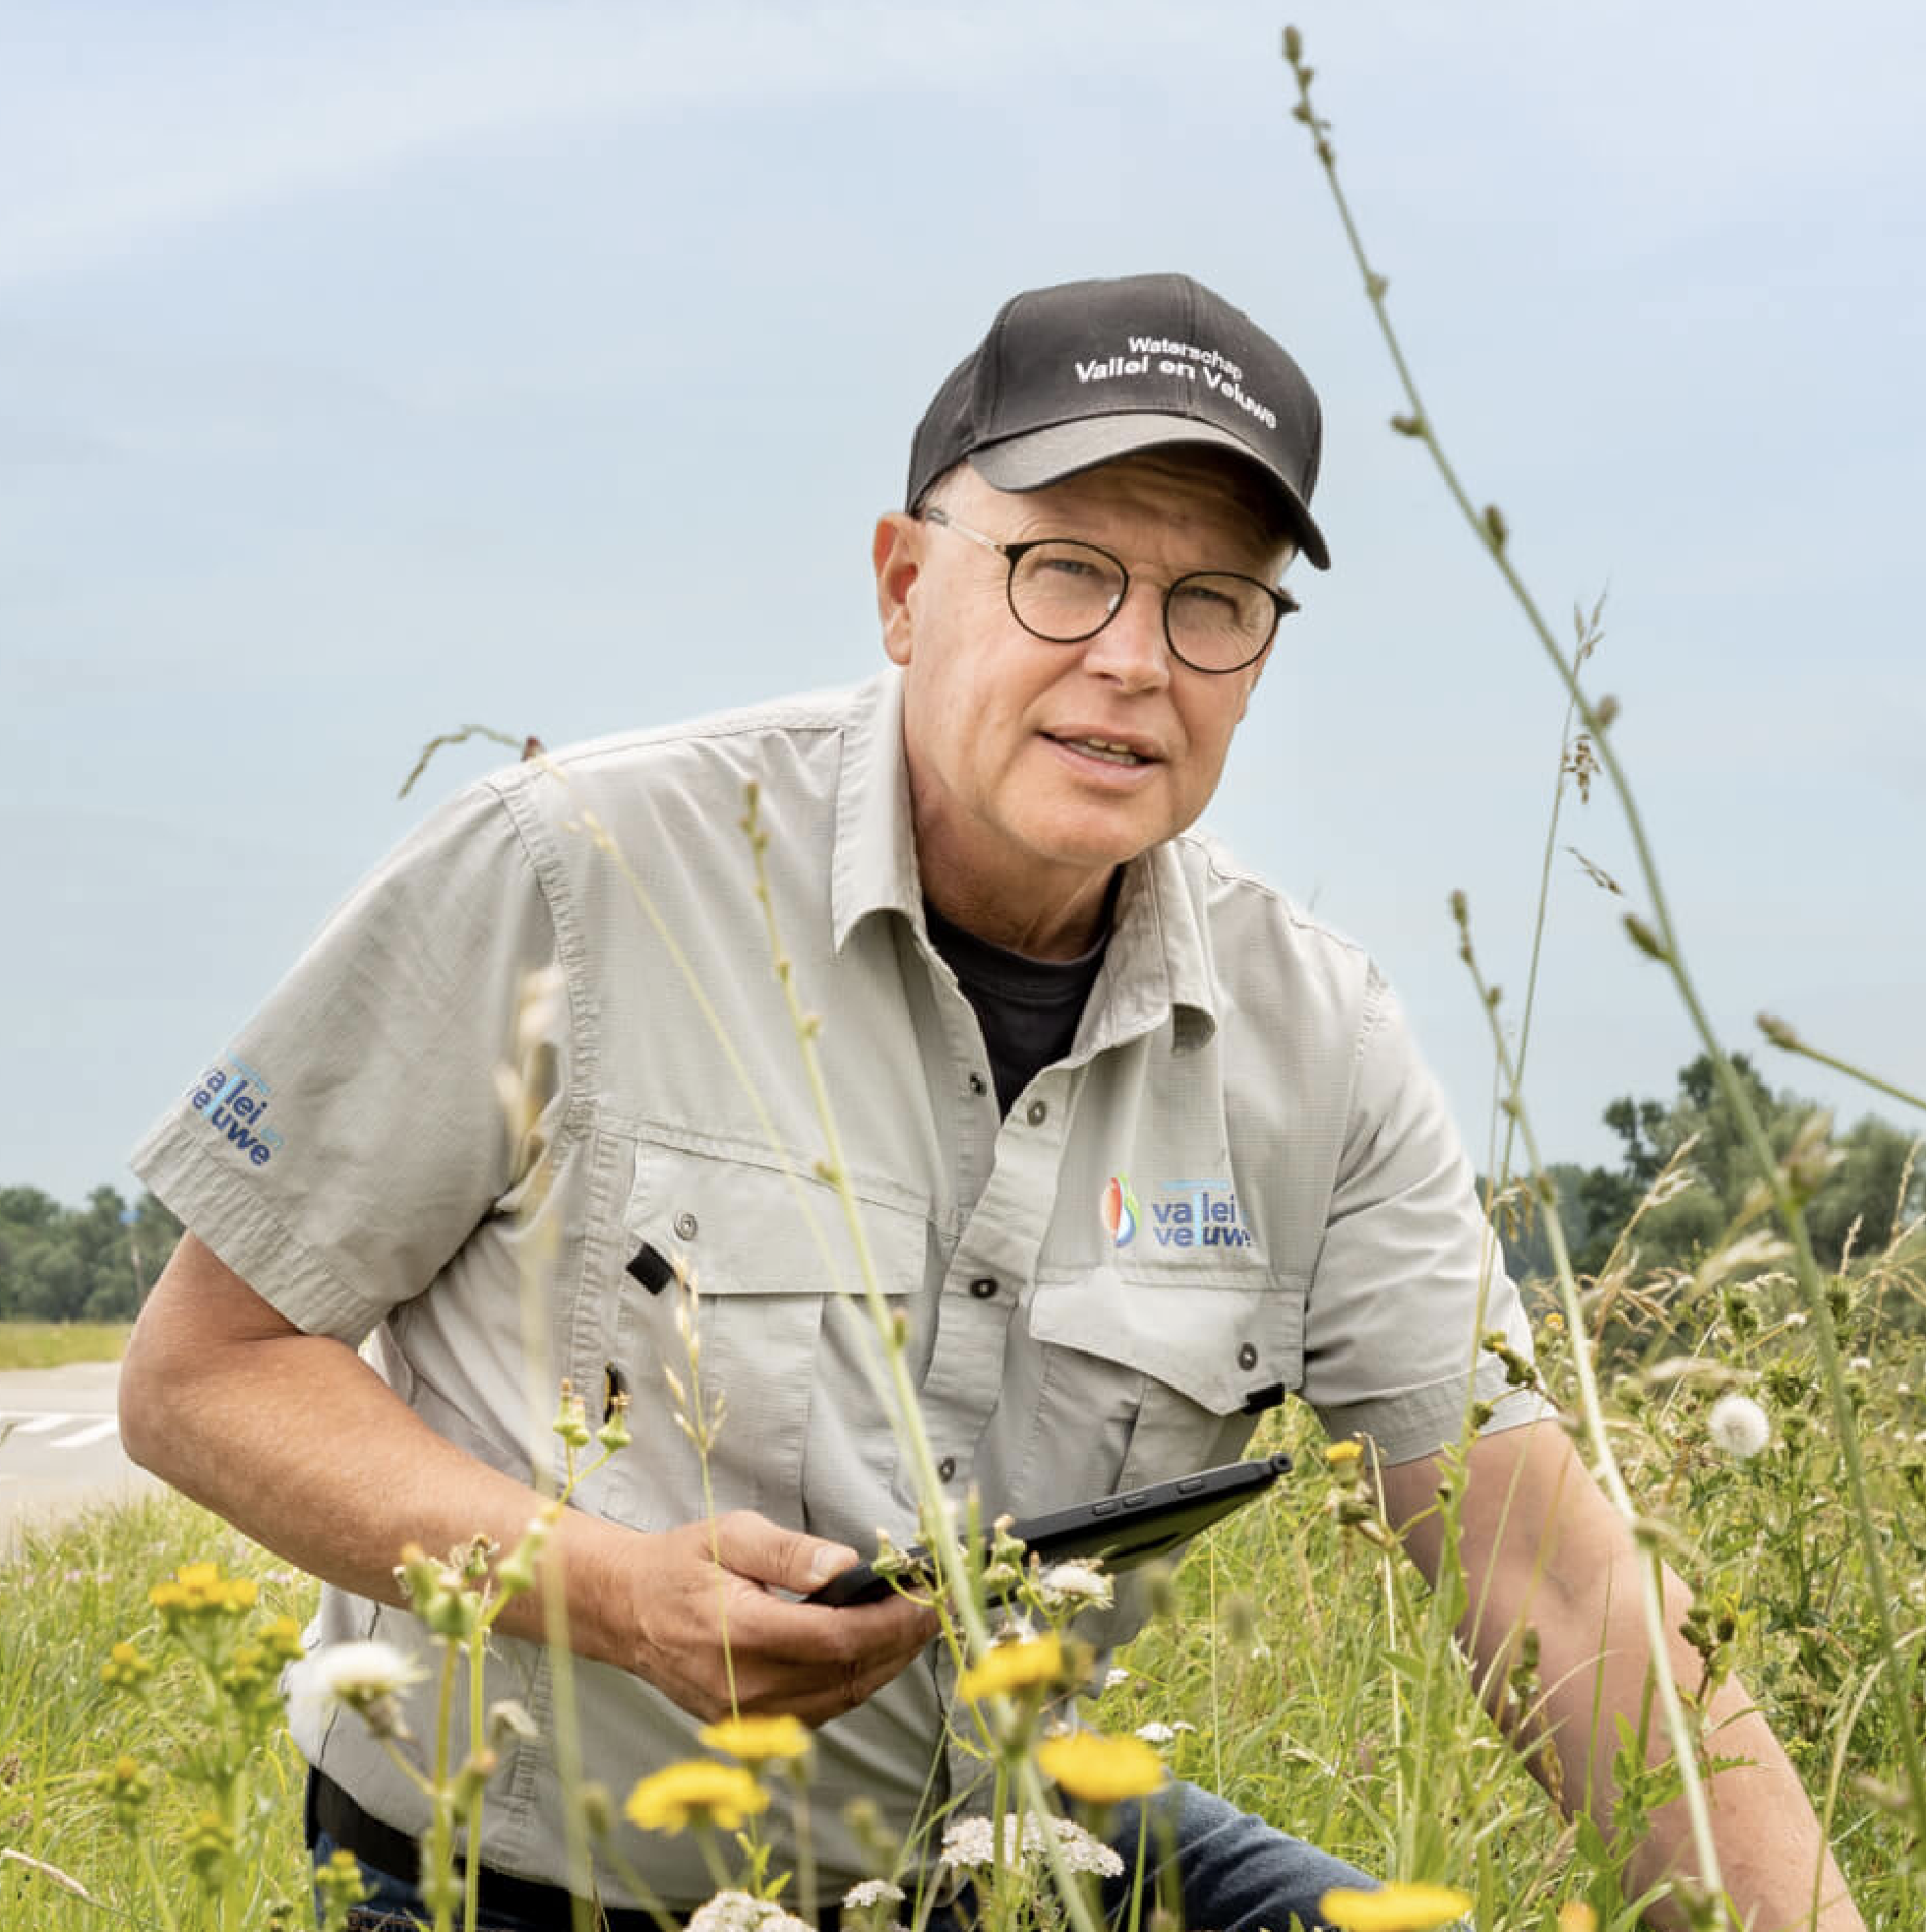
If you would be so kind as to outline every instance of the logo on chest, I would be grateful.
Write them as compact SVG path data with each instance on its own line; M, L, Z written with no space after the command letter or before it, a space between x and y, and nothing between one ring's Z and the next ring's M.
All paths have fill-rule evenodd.
M1101 1209L1104 1225L1113 1246L1123 1248L1145 1232L1156 1246L1174 1248L1241 1247L1249 1245L1250 1236L1242 1222L1234 1190L1228 1180L1175 1180L1164 1182L1150 1191L1148 1216L1125 1176L1113 1176L1103 1190Z

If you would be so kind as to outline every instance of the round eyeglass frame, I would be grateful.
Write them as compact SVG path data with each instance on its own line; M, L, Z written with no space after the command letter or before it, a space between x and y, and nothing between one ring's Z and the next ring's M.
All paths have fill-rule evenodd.
M919 513L923 520L941 526L1004 558L1007 564L1006 602L1017 623L1030 634L1049 642L1078 643L1098 634L1113 621L1127 599L1132 575L1122 561L1101 546L1080 539L1050 537L1011 543L997 540L959 521L937 505L928 506ZM1203 676L1230 675L1258 661L1271 646L1283 618L1301 608L1291 592L1240 573L1226 571L1188 572L1171 580L1164 588L1161 609L1162 626L1167 646L1174 659ZM1063 636L1040 631L1018 609L1015 596L1015 573L1025 555L1052 545L1064 545L1093 553L1113 567L1122 580L1105 615L1089 629ZM1171 633L1171 597L1181 585L1199 578L1227 577L1252 586L1272 600L1273 618L1269 633L1250 654L1230 665L1202 665L1183 653Z

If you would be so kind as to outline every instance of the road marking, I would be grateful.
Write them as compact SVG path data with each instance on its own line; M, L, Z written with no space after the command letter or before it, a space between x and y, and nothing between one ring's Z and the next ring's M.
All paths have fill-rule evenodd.
M41 1434L49 1433L68 1424L76 1419L71 1411L30 1416L13 1424L15 1431L23 1435Z
M82 1448L117 1433L117 1419L111 1417L96 1419L70 1434L58 1437L49 1445L54 1448L67 1449Z

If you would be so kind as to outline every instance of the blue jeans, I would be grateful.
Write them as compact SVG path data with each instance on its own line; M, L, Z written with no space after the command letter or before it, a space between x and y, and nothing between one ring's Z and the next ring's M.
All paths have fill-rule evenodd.
M1175 1885L1180 1924L1220 1932L1294 1932L1294 1920L1309 1932L1325 1923L1318 1915L1318 1900L1331 1887L1374 1888L1378 1882L1343 1861L1288 1835L1194 1784L1176 1782L1153 1800L1145 1856L1145 1899L1140 1922L1147 1925L1152 1901L1161 1887ZM416 1919L429 1921L415 1886L363 1864L361 1870L371 1896L350 1919L350 1932L406 1932ZM1101 1896L1106 1914L1118 1925L1127 1920L1141 1830L1139 1808L1133 1804L1117 1807L1107 1836L1124 1863L1123 1876L1102 1881ZM558 1896L561 1910L552 1923L483 1913L482 1932L568 1932L568 1911ZM316 1833L311 1847L318 1863L326 1861L335 1847L326 1832ZM952 1913L940 1909L932 1919L932 1932L946 1932L958 1922Z

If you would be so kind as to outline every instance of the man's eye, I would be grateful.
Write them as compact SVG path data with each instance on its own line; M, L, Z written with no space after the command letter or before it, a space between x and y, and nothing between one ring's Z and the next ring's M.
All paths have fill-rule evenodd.
M1034 562L1038 574L1065 582L1101 580L1112 574L1098 561L1060 553L1043 553Z
M1229 621L1241 613L1241 601L1230 588L1205 581L1192 580L1183 582L1174 588L1173 601L1195 619L1209 621Z

